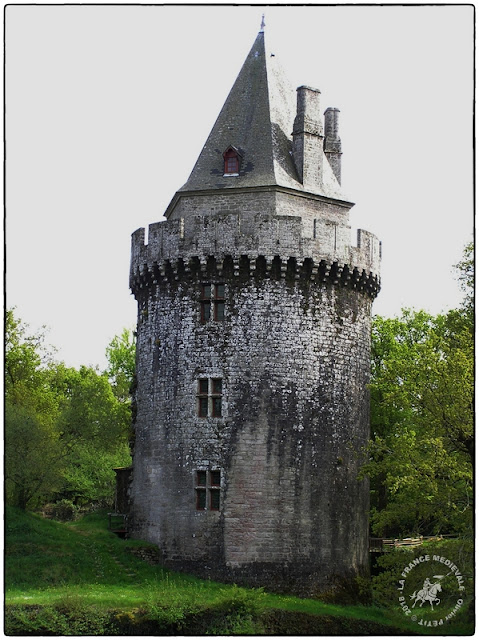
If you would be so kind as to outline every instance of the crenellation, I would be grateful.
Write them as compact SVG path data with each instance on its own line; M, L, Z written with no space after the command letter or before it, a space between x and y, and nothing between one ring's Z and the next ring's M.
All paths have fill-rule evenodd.
M317 220L312 234L310 227L305 227L300 218L291 216L272 216L257 214L244 220L241 225L231 224L230 216L217 216L214 220L214 232L210 233L211 225L205 228L202 216L195 216L184 221L174 220L157 223L149 226L149 244L144 245L145 229L139 229L132 235L132 254L130 274L132 287L138 273L153 272L158 264L159 275L164 277L166 270L182 263L182 270L191 270L194 266L194 261L198 259L204 271L207 267L207 256L213 256L220 261L229 257L238 261L245 255L253 266L258 255L268 256L270 261L275 255L281 255L283 264L292 257L301 262L310 259L315 263L326 261L332 263L339 260L350 270L364 271L379 282L380 244L375 235L363 230L358 230L358 247L351 247L349 243L350 229L325 220ZM184 238L180 233L184 226ZM251 232L256 228L256 236Z
M374 295L379 289L380 244L376 237L367 231L358 230L358 247L349 246L349 229L321 220L315 225L315 237L303 237L304 226L299 218L279 216L267 216L259 214L248 220L249 225L238 225L228 217L219 217L215 222L213 238L208 232L211 225L205 229L202 217L197 216L184 222L185 238L180 238L181 220L172 220L150 225L148 246L144 244L144 229L137 230L132 237L132 257L130 275L130 286L135 289L148 274L154 274L158 278L164 278L174 272L176 279L182 274L189 275L199 268L204 278L211 267L221 276L229 261L233 261L234 274L239 275L241 260L246 261L250 276L255 273L258 257L263 256L266 263L266 270L270 272L278 255L280 274L286 275L289 268L298 279L301 272L310 272L313 280L318 268L322 270L324 279L328 277L333 266L336 272L343 273L342 283L374 282ZM252 219L257 230L256 238L249 231Z

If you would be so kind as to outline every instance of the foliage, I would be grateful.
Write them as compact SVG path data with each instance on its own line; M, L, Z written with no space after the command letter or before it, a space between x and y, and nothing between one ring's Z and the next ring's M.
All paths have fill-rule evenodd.
M5 388L5 469L7 502L22 509L39 507L46 502L64 498L79 504L96 501L112 501L115 481L113 467L129 465L128 435L131 421L130 407L124 397L117 397L107 375L83 366L76 370L54 360L52 351L46 344L44 332L35 334L9 310L6 315Z
M60 399L51 386L51 375L53 363L51 350L45 344L45 333L29 334L29 328L14 316L12 310L6 312L5 333L5 471L7 500L25 509L28 504L35 505L59 485L64 455L55 426L60 412Z
M136 349L135 336L134 332L125 328L119 336L115 336L109 344L106 350L106 354L108 361L108 367L106 372L110 381L114 393L118 400L122 402L129 402L131 385L134 378L136 367Z
M5 460L6 494L8 502L25 509L29 503L35 506L47 499L50 494L61 487L62 480L61 473L64 455L59 439L52 426L42 421L42 416L38 414L31 408L13 404L6 397L5 408L5 439L6 455Z
M475 272L474 268L475 264L474 259L474 243L471 242L465 246L462 260L454 267L457 270L459 283L465 295L463 305L463 309L471 316L471 320L473 320L474 294Z
M473 348L471 331L465 316L454 310L445 316L433 317L422 311L404 311L400 318L386 319L376 317L373 324L372 343L372 375L371 386L372 426L371 460L363 469L371 478L372 521L373 531L378 535L398 537L412 534L469 533L472 525L473 365Z
M374 317L372 335L371 423L372 438L369 464L362 470L371 477L372 526L376 535L397 537L414 534L458 533L464 535L472 535L472 468L474 459L473 406L474 380L474 337L473 292L474 277L473 244L465 248L463 261L457 265L460 282L466 295L462 307L434 317L423 311L404 310L399 318L386 319Z
M112 469L117 466L126 466L131 462L127 442L127 436L130 424L130 415L128 406L118 400L115 396L106 375L100 375L91 368L81 367L79 371L72 369L65 370L62 380L63 390L67 399L58 423L62 438L69 451L69 463L64 473L64 481L61 495L82 504L89 502L111 501L114 493L115 479Z
M62 499L51 506L51 517L58 520L62 521L66 521L73 520L78 513L78 509L76 505L71 501L66 499Z

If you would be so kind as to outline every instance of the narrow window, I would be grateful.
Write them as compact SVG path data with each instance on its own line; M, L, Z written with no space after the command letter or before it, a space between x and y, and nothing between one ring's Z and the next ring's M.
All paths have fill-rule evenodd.
M223 321L225 316L225 286L222 282L221 284L202 284L201 287L200 301L201 309L201 322L205 323L212 319L216 321Z
M211 316L211 294L212 286L209 284L203 284L201 290L201 320L203 323L208 321Z
M206 378L198 379L197 396L197 411L198 417L204 418L209 417L218 418L222 417L222 379L218 378L210 379Z
M198 488L196 490L196 509L199 510L205 510L206 506L206 489L202 489Z
M220 505L221 470L211 470L208 472L205 470L197 470L196 473L195 498L196 502L196 509L202 511L208 510L213 511L220 511Z
M209 386L208 379L199 379L198 382L198 392L197 396L198 402L198 417L208 417L208 390Z
M224 321L224 314L225 304L224 300L225 296L225 284L215 284L214 287L214 297L213 301L214 311L214 319L217 321Z
M222 415L222 379L212 379L211 383L212 417L221 417Z
M214 510L217 511L220 509L220 490L218 489L210 489L210 510Z

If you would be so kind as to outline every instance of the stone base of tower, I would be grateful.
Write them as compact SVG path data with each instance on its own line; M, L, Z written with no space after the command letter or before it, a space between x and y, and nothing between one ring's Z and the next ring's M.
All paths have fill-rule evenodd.
M348 570L340 574L333 572L333 568L322 565L316 567L307 562L301 563L282 564L257 562L241 567L213 566L200 561L168 561L161 564L170 569L194 575L198 577L241 586L256 588L263 588L274 593L295 595L302 597L319 597L327 595L329 600L345 602L362 602L362 596L359 592L358 578L365 578L369 576L369 563L365 562L364 566Z

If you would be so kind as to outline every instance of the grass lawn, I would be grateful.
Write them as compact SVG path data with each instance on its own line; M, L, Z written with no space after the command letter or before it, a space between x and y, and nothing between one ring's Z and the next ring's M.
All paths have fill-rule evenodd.
M6 519L5 586L5 632L10 635L42 634L71 635L140 635L242 634L343 635L349 634L378 635L427 631L410 624L400 610L361 606L342 606L323 603L319 601L275 595L258 590L222 584L168 571L157 565L152 565L135 555L135 551L155 548L142 541L122 540L107 530L107 517L105 512L92 514L70 523L59 523L13 509L8 509ZM441 627L441 634L472 634L471 626L459 621Z

